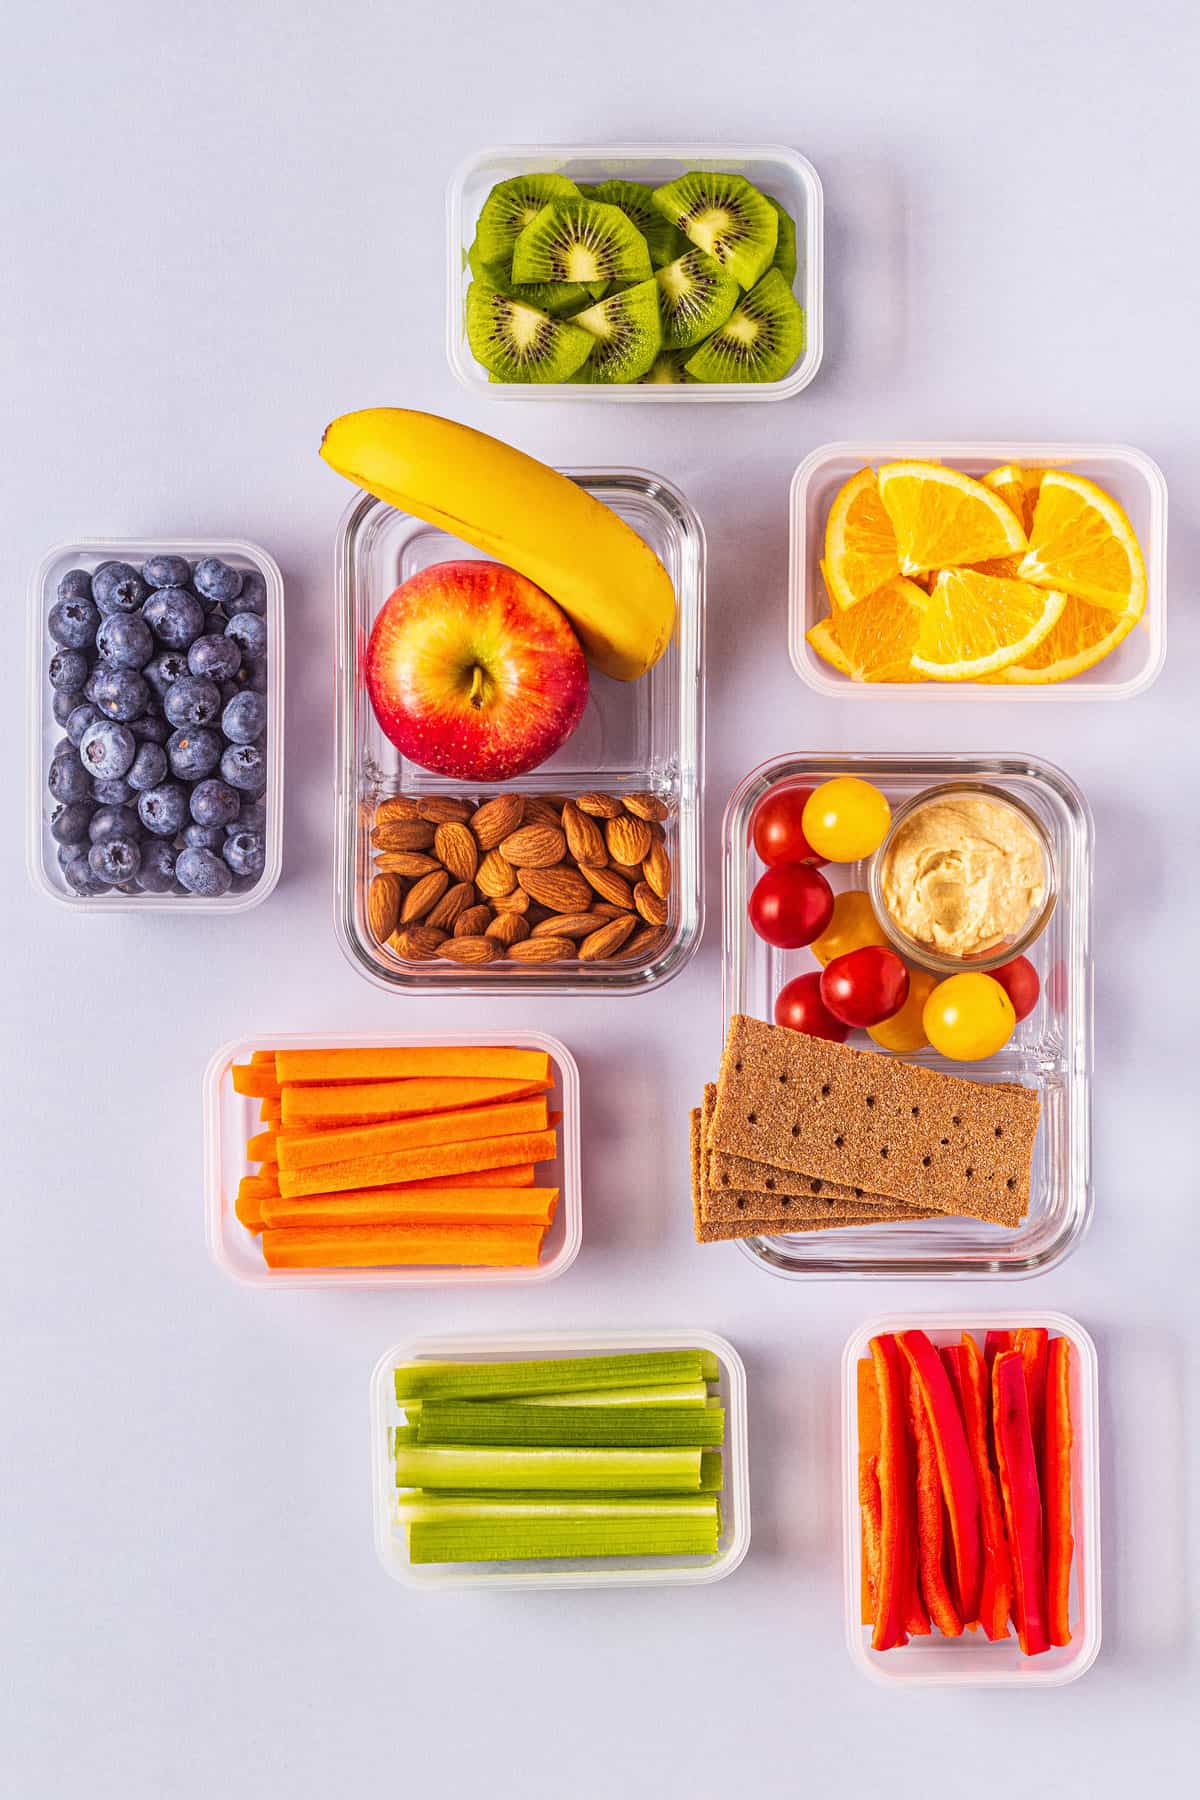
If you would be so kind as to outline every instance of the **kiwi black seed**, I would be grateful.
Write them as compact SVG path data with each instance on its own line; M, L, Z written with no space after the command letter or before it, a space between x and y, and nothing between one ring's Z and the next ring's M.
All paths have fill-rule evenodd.
M687 348L698 344L725 322L741 297L737 281L701 250L691 247L686 254L657 271L663 343L666 348Z
M591 356L576 377L583 382L636 382L653 364L662 342L657 283L652 278L608 297L576 316L574 323L592 335L595 341Z
M477 280L471 285L467 298L467 337L474 356L497 380L509 382L566 382L585 362L593 349L594 337L570 321L552 318L547 313Z
M515 239L549 201L577 196L579 191L575 183L563 176L551 173L529 173L500 182L492 188L481 210L476 228L475 249L481 263L509 269Z
M803 350L805 333L804 314L779 269L771 268L709 339L689 359L685 368L697 379L704 382L761 382L777 380L787 373Z
M745 289L751 288L771 265L778 238L778 218L766 199L743 177L730 173L693 171L655 190L652 198L659 211L701 249L714 258Z
M512 278L515 283L616 281L641 282L652 276L650 257L644 238L620 208L579 197L549 202L518 236L513 250Z

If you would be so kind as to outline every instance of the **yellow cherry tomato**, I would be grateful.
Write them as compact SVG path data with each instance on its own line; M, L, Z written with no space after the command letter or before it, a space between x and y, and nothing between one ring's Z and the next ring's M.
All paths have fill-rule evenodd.
M991 1056L1007 1043L1015 1029L1016 1017L1012 1003L1002 985L986 973L964 972L950 977L936 986L925 1003L923 1025L929 1041L940 1054L956 1061L975 1061Z
M825 930L809 946L823 966L835 958L865 946L889 947L889 942L873 912L868 893L861 889L849 889L837 893L834 897L832 918Z
M888 1019L868 1028L868 1036L883 1049L899 1053L912 1053L924 1047L929 1042L923 1021L925 1003L938 984L938 978L927 970L910 967L908 997L900 1010Z
M887 832L892 817L888 801L875 786L856 777L838 777L821 784L808 799L802 817L802 828L807 842L817 854L832 862L852 862L868 856L879 846Z

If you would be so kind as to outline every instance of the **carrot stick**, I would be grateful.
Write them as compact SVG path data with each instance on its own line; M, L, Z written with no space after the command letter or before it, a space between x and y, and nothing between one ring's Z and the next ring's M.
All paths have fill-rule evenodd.
M260 1119L264 1126L271 1127L277 1127L282 1121L281 1099L274 1097L264 1097L260 1104Z
M274 1163L278 1160L276 1133L272 1130L265 1130L250 1137L247 1143L247 1161L262 1163L267 1162Z
M280 1168L298 1169L422 1146L441 1145L475 1139L492 1139L546 1128L548 1113L545 1096L534 1099L468 1108L456 1111L338 1129L279 1133L277 1141Z
M468 1185L472 1177L464 1177L464 1186L432 1189L400 1185L289 1199L276 1195L260 1197L262 1221L271 1228L390 1224L433 1224L440 1223L537 1225L546 1229L553 1221L560 1190L552 1187L533 1187L517 1189L477 1188Z
M523 1188L535 1185L535 1168L532 1162L512 1166L470 1172L469 1183L473 1188ZM451 1173L407 1183L410 1188L436 1190L464 1185L461 1173Z
M477 1170L508 1166L515 1160L547 1161L556 1155L557 1142L555 1132L548 1130L496 1139L405 1149L307 1169L280 1171L280 1189L284 1197L294 1198L307 1194L342 1192L352 1189L405 1183L435 1175L469 1175Z
M262 1230L265 1222L263 1213L264 1185L257 1177L247 1176L240 1179L235 1205L235 1216L246 1229L256 1233Z
M543 1233L538 1226L389 1225L263 1231L263 1253L268 1267L279 1269L428 1265L492 1266L528 1266L537 1264Z
M268 1064L274 1066L276 1054L275 1049L260 1049L252 1052L251 1057L252 1064Z
M549 1053L498 1046L425 1046L279 1050L276 1054L276 1072L279 1083L326 1082L442 1077L472 1078L477 1077L510 1078L548 1083L551 1078Z
M433 1077L420 1079L321 1086L288 1085L282 1089L282 1123L289 1128L336 1128L525 1098L543 1090L548 1083L513 1079Z
M861 1623L874 1625L878 1605L881 1504L878 1469L880 1437L880 1416L878 1391L873 1362L870 1357L859 1359L857 1366L859 1485L862 1545L861 1564Z
M235 1093L254 1098L276 1097L279 1093L279 1084L272 1069L265 1064L235 1064L230 1068Z

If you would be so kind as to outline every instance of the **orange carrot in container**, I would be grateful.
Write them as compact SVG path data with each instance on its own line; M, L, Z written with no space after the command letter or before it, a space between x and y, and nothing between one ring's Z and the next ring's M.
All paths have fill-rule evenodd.
M542 1091L548 1083L508 1078L430 1077L432 1078L319 1086L287 1085L282 1090L282 1122L287 1128L320 1129L369 1124L395 1118L420 1115L525 1098Z
M247 1160L251 1162L264 1163L274 1163L278 1161L277 1148L277 1134L272 1130L265 1130L250 1137L247 1143Z
M535 1185L535 1168L532 1162L512 1166L470 1172L469 1185L476 1189L488 1187L501 1188L521 1188ZM413 1189L438 1189L463 1185L463 1179L460 1173L451 1173L407 1183Z
M279 1084L272 1069L266 1063L232 1064L231 1074L235 1093L254 1098L277 1097L279 1093Z
M282 1122L282 1114L281 1099L273 1097L264 1097L260 1104L260 1119L264 1126L271 1127L276 1127Z
M280 1168L298 1169L423 1146L432 1146L485 1138L490 1139L546 1129L549 1113L544 1095L534 1099L472 1107L457 1111L336 1129L302 1132L282 1131L276 1139Z
M537 1225L546 1229L553 1221L560 1190L554 1187L507 1189L464 1186L436 1188L400 1185L286 1199L277 1194L260 1198L263 1223L272 1228L372 1224L433 1224L437 1223Z
M878 1391L873 1363L870 1358L861 1358L857 1365L857 1392L859 1480L862 1544L861 1567L861 1623L873 1625L878 1607L881 1506L878 1465L879 1461L880 1423Z
M443 1175L465 1176L479 1170L508 1166L514 1161L547 1161L556 1155L557 1139L552 1130L493 1139L407 1149L304 1169L280 1171L280 1192L289 1199L308 1194L339 1192L366 1187L391 1185Z
M235 1216L246 1229L256 1233L262 1230L265 1222L263 1207L269 1184L254 1176L247 1176L240 1179L235 1205Z
M279 1050L276 1054L276 1075L280 1084L300 1082L323 1083L442 1077L475 1078L508 1078L549 1083L551 1077L550 1058L547 1052L498 1046L460 1045L393 1047L381 1046Z
M383 1266L441 1265L509 1267L536 1265L544 1232L538 1226L466 1225L391 1225L303 1229L265 1230L261 1241L267 1266L276 1269L306 1269Z

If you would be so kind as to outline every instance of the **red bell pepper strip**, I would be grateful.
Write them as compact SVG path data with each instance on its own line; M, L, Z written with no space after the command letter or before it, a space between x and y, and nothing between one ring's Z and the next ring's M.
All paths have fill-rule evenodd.
M984 1354L990 1381L991 1373L995 1358L1000 1352L1013 1350L1015 1333L1008 1330L996 1330L990 1329L986 1331Z
M1012 1347L1022 1355L1029 1407L1031 1431L1040 1481L1043 1471L1044 1426L1045 1414L1048 1346L1048 1331L1044 1328L1028 1328L1015 1331Z
M870 1348L875 1371L879 1408L880 1439L878 1467L880 1498L880 1528L878 1593L871 1648L881 1651L906 1643L916 1607L916 1532L914 1474L908 1429L903 1360L895 1336L888 1333L871 1339Z
M1014 1607L1020 1648L1027 1656L1042 1653L1051 1647L1046 1618L1046 1585L1042 1506L1029 1418L1028 1398L1021 1355L1015 1351L998 1353L993 1366L993 1415L998 1467L1014 1576Z
M951 1566L958 1608L963 1619L978 1618L983 1568L979 1489L964 1426L949 1378L934 1346L924 1331L899 1332L897 1340L921 1389L925 1410L936 1452L943 1497L947 1507L953 1554Z
M1011 1564L1004 1528L1002 1509L997 1481L989 1459L988 1428L990 1413L988 1377L984 1358L972 1334L964 1332L961 1344L945 1347L942 1353L962 1414L980 1492L984 1569L978 1621L991 1641L1008 1637L1012 1585Z
M947 1581L942 1489L936 1450L920 1385L910 1370L908 1388L910 1420L915 1448L918 1561L921 1593L931 1619L945 1637L961 1637L963 1624Z
M1049 1345L1047 1370L1043 1480L1049 1633L1051 1643L1059 1647L1071 1643L1069 1608L1071 1567L1074 1547L1071 1525L1071 1457L1073 1438L1070 1403L1070 1341L1058 1336Z

